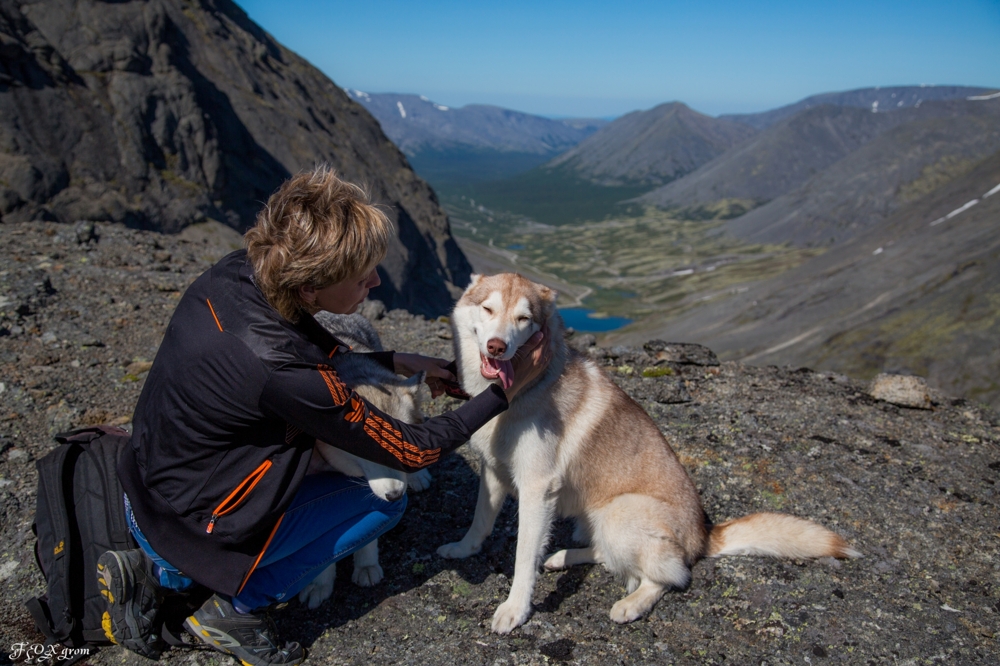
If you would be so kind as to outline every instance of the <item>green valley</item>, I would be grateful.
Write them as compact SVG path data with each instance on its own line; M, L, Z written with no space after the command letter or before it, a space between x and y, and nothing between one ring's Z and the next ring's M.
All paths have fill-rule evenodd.
M821 250L745 243L719 233L720 221L702 221L678 218L670 213L651 207L633 207L601 219L549 225L521 214L493 208L466 196L443 198L455 235L474 266L487 266L479 270L515 270L548 283L561 291L563 305L582 304L600 313L633 318L632 328L641 328L643 319L656 313L656 319L684 312L695 306L745 290L743 283L770 278L819 254Z

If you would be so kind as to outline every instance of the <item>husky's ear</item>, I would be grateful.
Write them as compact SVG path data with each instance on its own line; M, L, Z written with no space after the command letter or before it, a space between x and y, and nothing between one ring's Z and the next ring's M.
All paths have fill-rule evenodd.
M558 292L546 286L541 286L539 291L540 293L542 305L543 315L546 320L554 313L558 296Z
M465 289L468 289L476 285L480 281L483 276L480 274L475 274L475 273L470 276L470 282Z

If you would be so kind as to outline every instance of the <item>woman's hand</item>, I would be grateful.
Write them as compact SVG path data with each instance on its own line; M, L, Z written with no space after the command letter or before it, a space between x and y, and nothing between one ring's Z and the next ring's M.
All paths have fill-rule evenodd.
M513 368L513 383L505 392L509 402L521 390L532 382L545 370L552 358L552 350L546 339L550 333L546 325L541 330L532 335L516 352L511 360Z
M452 382L457 382L455 375L445 368L452 362L445 359L424 356L417 354L396 352L393 356L395 373L409 377L421 371L426 373L425 383L430 387L433 397L437 397L445 391L441 380L446 380Z

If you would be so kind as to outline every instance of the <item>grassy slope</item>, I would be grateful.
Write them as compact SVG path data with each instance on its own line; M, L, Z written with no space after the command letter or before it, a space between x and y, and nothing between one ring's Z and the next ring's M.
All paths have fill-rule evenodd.
M1000 156L998 152L961 177L934 190L871 230L788 273L751 286L739 295L710 302L679 317L651 317L640 327L614 334L616 343L653 336L700 342L714 348L722 357L756 363L807 365L868 377L882 371L920 374L945 391L1000 405L1000 353L995 342L1000 336L1000 244L996 231L1000 213L1000 195L982 196L1000 181ZM979 204L932 227L930 223L976 198Z
M669 213L650 208L632 215L622 215L598 221L548 226L509 212L470 205L469 200L445 201L456 236L503 258L508 270L524 270L525 266L576 286L574 294L590 290L584 304L604 313L642 319L650 315L675 315L692 307L691 296L726 292L747 281L775 275L816 255L817 251L778 246L748 245L714 233L719 223L675 219ZM633 327L644 328L640 320Z

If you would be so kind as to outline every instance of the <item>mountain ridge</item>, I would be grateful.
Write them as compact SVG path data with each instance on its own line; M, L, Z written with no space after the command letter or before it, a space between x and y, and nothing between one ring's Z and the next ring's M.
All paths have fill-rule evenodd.
M476 104L456 108L438 104L421 95L392 93L371 93L345 88L346 93L372 113L388 136L399 146L415 169L439 190L449 192L467 187L471 183L495 181L526 172L541 165L594 132L605 120L580 118L556 120L490 105Z
M945 114L913 119L890 129L836 162L797 188L756 209L726 223L725 229L735 236L751 242L776 243L790 242L798 246L834 244L879 223L936 182L958 177L990 153L1000 148L1000 99L980 102L945 102L947 106L965 108L966 112L952 117Z
M523 152L544 155L560 152L576 144L595 130L603 122L595 119L555 120L488 104L473 104L460 107L451 107L439 104L421 95L396 93L369 93L345 88L346 94L366 108L377 119L385 132L404 153L411 156L426 150L440 150L459 146L508 152Z
M756 132L745 125L717 119L694 111L681 102L669 102L645 111L635 111L616 119L553 160L545 166L569 168L583 178L602 185L626 185L643 184L654 186L675 180L753 136Z
M826 105L808 108L765 129L749 140L680 179L643 195L636 201L666 208L692 207L729 199L751 202L751 207L758 206L794 191L822 172L887 132L902 125L942 117L960 118L965 115L979 113L983 104L992 105L994 101L970 102L964 101L931 102L888 112L873 113L863 108Z
M822 93L810 96L796 102L762 112L745 114L723 114L717 117L747 124L759 130L769 127L786 118L794 115L805 109L823 105L845 106L875 110L889 110L919 106L926 101L948 100L984 94L996 90L995 88L943 85L923 85L919 86L891 86L856 89L845 91Z

